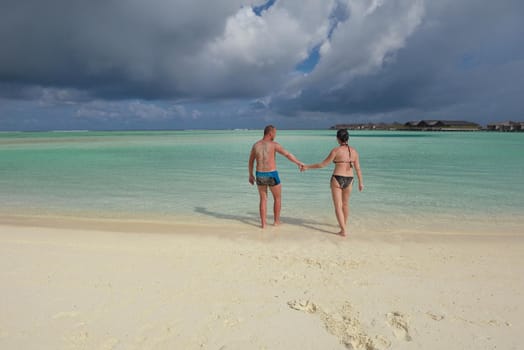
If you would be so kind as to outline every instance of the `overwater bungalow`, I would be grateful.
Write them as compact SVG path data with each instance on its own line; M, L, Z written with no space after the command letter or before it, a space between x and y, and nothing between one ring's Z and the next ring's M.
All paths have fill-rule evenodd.
M501 122L491 123L487 125L487 130L490 131L515 132L513 131L524 131L524 122L504 121L505 122Z
M420 120L416 121L409 121L404 124L405 129L410 130L438 131L477 131L481 129L480 125L472 122L464 121L435 120Z

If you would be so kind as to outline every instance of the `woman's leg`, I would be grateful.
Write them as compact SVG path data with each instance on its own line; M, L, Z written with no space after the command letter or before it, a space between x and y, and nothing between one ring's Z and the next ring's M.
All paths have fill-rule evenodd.
M347 225L350 211L349 206L349 200L351 195L353 184L352 182L348 187L342 190L342 206L346 225Z
M346 223L345 214L343 208L343 192L335 178L331 178L331 189L334 207L337 220L341 230L339 234L346 237Z

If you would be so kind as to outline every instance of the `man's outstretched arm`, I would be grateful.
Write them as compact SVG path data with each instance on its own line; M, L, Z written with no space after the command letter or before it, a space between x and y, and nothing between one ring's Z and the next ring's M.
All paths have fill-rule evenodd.
M276 151L284 156L289 160L297 165L297 166L302 167L304 164L297 159L294 155L285 149L280 145L278 144L276 148Z

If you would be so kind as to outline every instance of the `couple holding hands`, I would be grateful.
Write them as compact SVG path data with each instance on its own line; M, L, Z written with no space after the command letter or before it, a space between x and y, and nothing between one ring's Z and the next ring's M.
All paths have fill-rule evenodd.
M358 151L348 145L349 135L346 129L338 129L337 136L338 146L332 149L328 156L321 163L306 165L301 162L292 154L286 150L274 140L276 136L276 127L269 125L264 128L264 137L253 145L248 162L249 181L252 185L257 184L260 197L259 208L262 228L266 227L267 200L269 187L274 199L274 225L280 225L281 195L281 185L277 170L275 157L277 152L299 166L300 171L323 168L333 161L335 165L330 186L337 220L340 227L339 235L347 236L347 223L349 215L349 199L351 194L354 172L356 172L359 184L359 191L362 191L364 186L360 167ZM256 178L253 174L253 169L256 161Z

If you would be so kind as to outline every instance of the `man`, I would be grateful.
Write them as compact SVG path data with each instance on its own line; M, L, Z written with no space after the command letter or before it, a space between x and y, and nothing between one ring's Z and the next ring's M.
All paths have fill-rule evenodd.
M277 151L299 167L304 165L295 156L286 150L274 140L276 136L276 128L270 124L264 128L264 135L262 139L255 143L252 147L248 164L249 177L249 181L253 186L256 180L260 198L259 209L262 229L266 227L266 216L267 208L268 186L271 191L274 201L274 225L280 225L281 195L281 185L277 170L275 157ZM256 160L256 179L253 173L253 168Z

